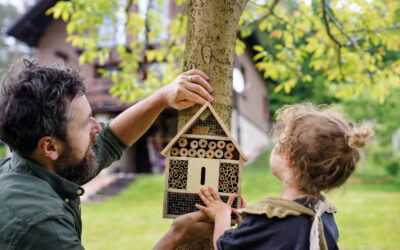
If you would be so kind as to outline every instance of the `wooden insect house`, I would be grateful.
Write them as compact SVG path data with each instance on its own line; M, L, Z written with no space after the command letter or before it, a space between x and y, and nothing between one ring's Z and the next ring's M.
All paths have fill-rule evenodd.
M232 207L240 208L242 164L247 161L247 158L231 135L229 131L210 103L206 103L178 133L168 145L164 149L161 154L166 157L167 161L165 176L164 206L163 213L163 218L174 218L180 215L196 211L195 203L204 205L198 194L201 187L213 186L219 193L222 200L226 202L231 194L237 195Z

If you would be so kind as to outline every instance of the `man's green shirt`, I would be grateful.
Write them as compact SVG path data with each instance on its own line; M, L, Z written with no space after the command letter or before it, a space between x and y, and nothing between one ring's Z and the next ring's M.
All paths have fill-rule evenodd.
M84 249L81 243L82 224L81 219L80 197L84 192L82 187L63 178L47 170L36 163L14 153L11 158L0 160L0 250L19 249L51 250L64 249ZM120 158L126 147L112 132L107 125L101 124L103 129L101 133L97 135L98 141L93 148L98 160L99 168L96 175L104 168L108 166L114 161Z

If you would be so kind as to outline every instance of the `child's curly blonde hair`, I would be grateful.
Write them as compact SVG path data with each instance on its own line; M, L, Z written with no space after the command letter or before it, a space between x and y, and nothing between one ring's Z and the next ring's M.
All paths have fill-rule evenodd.
M363 147L370 141L374 134L373 130L365 125L357 128L351 123L346 122L339 113L329 110L329 106L320 106L316 107L309 103L303 103L294 105L285 105L277 111L277 120L281 126L274 131L278 134L282 132L277 149L277 153L285 156L294 172L295 180L300 190L306 193L317 197L322 190L326 191L339 186L344 183L354 170L355 166L359 159L359 152L357 148Z

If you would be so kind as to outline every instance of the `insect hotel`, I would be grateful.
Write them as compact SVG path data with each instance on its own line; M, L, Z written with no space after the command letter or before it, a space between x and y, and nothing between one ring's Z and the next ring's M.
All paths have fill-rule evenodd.
M165 184L163 218L174 218L180 215L196 211L195 204L199 204L204 205L198 194L201 187L213 186L219 193L225 203L231 194L237 195L232 207L240 208L240 203L241 189L242 167L243 161L247 162L247 158L231 135L229 131L210 103L206 103L182 129L164 149L161 154L166 157L167 161L165 176Z

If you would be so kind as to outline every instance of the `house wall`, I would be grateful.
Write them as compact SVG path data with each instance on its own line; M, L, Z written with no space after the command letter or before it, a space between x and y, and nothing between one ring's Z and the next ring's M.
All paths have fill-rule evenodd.
M76 51L70 44L65 42L65 40L67 37L66 28L66 24L61 20L55 20L50 23L38 42L36 50L36 56L40 62L46 64L50 64L58 61L62 61L67 64L74 66L78 66L78 62L79 56ZM66 61L56 55L56 51L60 51L69 57Z
M260 130L267 131L268 127L269 112L265 112L265 102L268 98L268 94L265 81L255 67L252 59L248 53L245 53L239 57L239 63L243 73L245 80L245 89L242 94L239 94L238 99L239 108L242 115L248 117L246 118L255 124Z
M269 138L268 134L269 128L269 107L268 94L265 81L255 67L251 57L247 52L238 58L238 65L244 75L245 83L245 90L240 94L234 93L235 106L240 108L238 111L236 107L232 112L231 134L240 145L244 152L248 157L250 162L256 158L260 152L266 149L269 145Z

